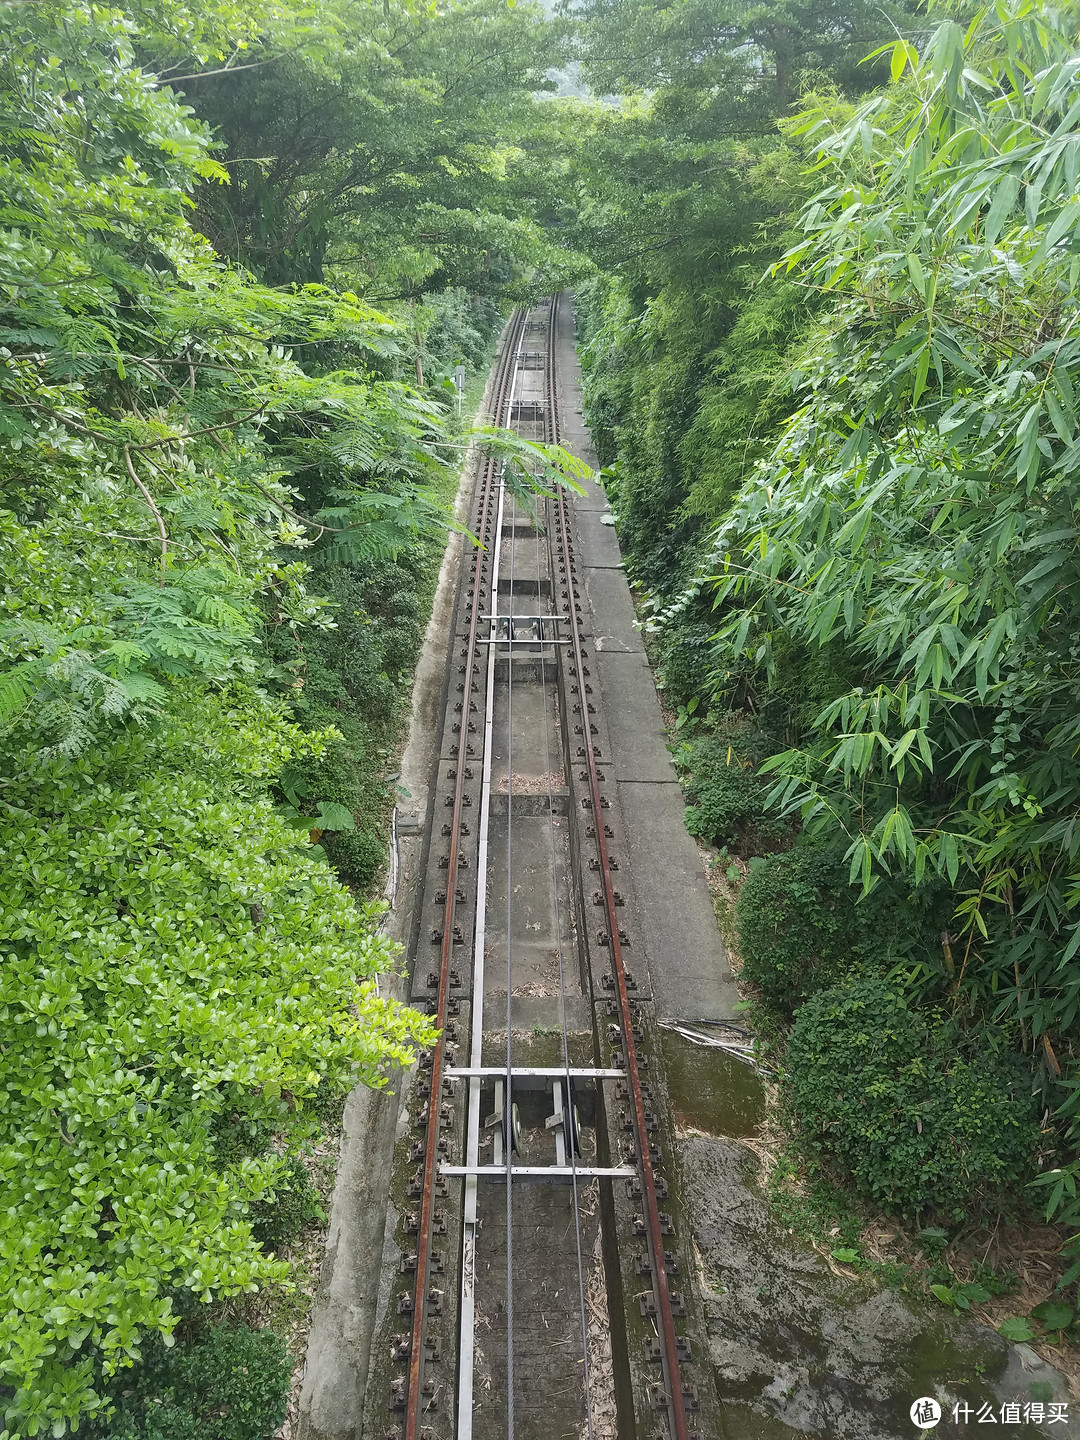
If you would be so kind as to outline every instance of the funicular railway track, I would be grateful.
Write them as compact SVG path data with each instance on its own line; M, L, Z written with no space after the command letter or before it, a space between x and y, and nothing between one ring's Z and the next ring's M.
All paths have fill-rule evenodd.
M429 889L412 969L413 998L427 1001L443 1040L423 1059L415 1091L406 1209L401 1221L402 1270L412 1278L390 1315L390 1419L380 1432L389 1440L558 1440L702 1440L686 1419L698 1396L681 1371L690 1354L683 1301L668 1282L679 1266L661 1175L655 1098L642 1078L640 1001L626 963L608 796L581 594L576 571L572 507L563 489L546 502L546 517L516 503L496 461L485 459L479 472L469 525L481 541L468 563L459 596L432 832ZM507 328L493 385L493 419L533 438L560 441L559 324L565 313L558 295L532 312L516 311ZM596 1270L603 1276L605 1322L620 1340L598 1357L594 1324ZM640 1313L644 1361L633 1354L625 1316ZM439 947L437 971L421 957L427 940ZM587 896L602 924L586 926Z

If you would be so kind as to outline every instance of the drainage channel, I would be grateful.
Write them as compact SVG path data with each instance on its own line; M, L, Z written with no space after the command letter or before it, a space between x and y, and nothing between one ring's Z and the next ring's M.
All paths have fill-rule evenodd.
M620 819L607 778L612 756L590 676L590 613L577 578L572 507L564 491L541 503L516 499L496 462L483 460L477 475L469 525L481 541L462 575L451 645L422 913L410 966L412 1002L431 1012L443 1038L421 1061L403 1111L388 1246L397 1280L383 1287L379 1335L367 1391L365 1434L391 1440L693 1440L717 1433L706 1386L697 1384L691 1334L700 1332L684 1237L648 979L627 965L624 895L633 880L621 866ZM559 335L571 321L564 296L512 316L496 363L493 418L527 438L559 440Z

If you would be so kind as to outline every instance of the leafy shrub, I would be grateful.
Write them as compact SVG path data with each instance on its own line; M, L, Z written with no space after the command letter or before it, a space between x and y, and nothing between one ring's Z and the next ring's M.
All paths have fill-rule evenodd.
M322 841L331 862L340 876L349 883L361 890L366 890L374 880L386 858L386 847L377 835L366 829L325 834Z
M691 834L717 845L732 844L740 832L762 820L762 788L753 773L736 763L729 766L718 767L706 776L696 777L695 800L686 810L686 825Z
M285 674L300 674L303 684L288 691L292 709L303 729L318 732L333 725L343 738L327 744L319 755L300 757L282 776L282 793L302 813L314 815L320 802L342 806L354 816L355 831L325 831L321 842L339 877L362 892L370 887L386 858L382 835L386 831L392 791L384 777L394 751L397 728L410 700L409 676L420 647L426 614L425 548L419 542L395 560L367 558L355 564L321 566L318 583L333 599L336 628L304 635L303 642L283 627L267 635L268 644ZM320 502L317 495L305 501L315 509Z
M280 1163L275 1155L235 1164L217 1146L253 1153L271 1126L287 1133L303 1119L283 1101L286 1090L301 1103L321 1084L380 1083L385 1062L409 1059L423 1032L418 1017L377 995L370 978L393 962L393 947L376 928L377 910L356 904L302 837L285 827L263 792L265 772L298 740L292 729L263 715L204 702L181 725L163 720L152 734L135 731L76 760L15 757L0 819L6 881L0 898L0 1008L6 1033L2 1139L7 1161L0 1183L0 1213L19 1218L0 1246L0 1350L13 1430L23 1423L21 1407L63 1406L92 1412L102 1369L176 1324L178 1293L207 1299L245 1292L285 1272L252 1238L247 1209L274 1185Z
M88 1440L270 1440L285 1417L291 1367L283 1341L270 1331L212 1325L202 1329L193 1344L167 1349L159 1343L146 1347L146 1360L133 1370L122 1371L113 1384L109 1399L117 1406L111 1420L92 1423Z
M1021 1180L1030 1165L1038 1135L1028 1086L1023 1085L1022 1068L1012 1056L968 1055L955 1026L912 1010L881 979L867 978L825 990L808 1000L796 1017L788 1046L785 1091L787 1105L810 1152L844 1169L859 1190L883 1206L909 1214L929 1208L954 1209Z
M227 1110L213 1114L208 1127L216 1168L223 1169L246 1158L264 1156L270 1148L279 1117L257 1116L238 1110Z
M743 978L754 985L768 1009L787 1016L812 994L867 966L879 971L900 958L917 954L934 967L941 965L936 933L941 928L942 888L931 884L912 895L885 883L860 902L858 888L848 884L848 867L840 851L803 844L769 857L750 873L740 892L736 912Z
M659 678L668 701L684 703L701 693L703 677L709 672L711 658L710 640L715 630L715 618L708 612L701 614L706 608L699 600L680 607L679 614L663 621L662 627L652 640Z
M314 1220L322 1220L326 1218L319 1204L319 1196L300 1158L294 1156L288 1162L280 1178L275 1181L271 1191L250 1206L249 1213L253 1235L266 1250L279 1250L297 1238L306 1224Z
M471 297L463 287L450 287L445 290L426 294L423 298L423 308L431 320L423 339L424 371L450 371L458 362L465 363L471 372L486 366L491 342L501 325L503 319L495 302L488 296Z
M738 896L736 915L743 978L754 985L769 1008L788 1014L816 990L839 980L858 962L869 940L865 911L856 906L857 893L849 887L838 852L799 846L785 853L772 856L749 874Z
M766 813L764 803L768 788L754 770L753 742L746 731L723 723L716 732L703 735L681 748L675 760L686 772L685 785L691 802L686 809L686 823L690 833L716 845L732 846L741 854L759 853L777 840L790 834L789 828L779 818Z

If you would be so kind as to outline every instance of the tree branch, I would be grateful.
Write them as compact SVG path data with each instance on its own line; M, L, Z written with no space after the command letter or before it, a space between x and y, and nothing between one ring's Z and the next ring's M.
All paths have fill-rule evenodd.
M172 77L165 75L161 77L162 83L172 85L224 74L232 74L268 65L288 56L303 48L306 42L302 42L279 54L260 61L238 66L231 66L227 65L218 69L204 72L196 72L192 74Z
M193 438L236 428L247 421L264 412L267 408L269 402L265 402L256 409L230 422L224 422L215 426L205 427L198 430L135 445L125 446L125 451L129 448L138 452L173 444L182 444Z
M154 516L159 531L161 552L161 569L165 570L167 563L168 541L168 534L163 518L148 489L140 479L135 469L131 456L129 446L123 445L123 451L126 467L130 476L142 495L146 504Z

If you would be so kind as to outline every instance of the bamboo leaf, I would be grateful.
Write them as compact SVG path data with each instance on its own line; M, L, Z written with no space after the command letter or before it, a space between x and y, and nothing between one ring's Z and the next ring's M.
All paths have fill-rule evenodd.
M917 406L921 397L925 390L931 359L931 350L928 344L920 354L917 365L912 390L912 405Z

